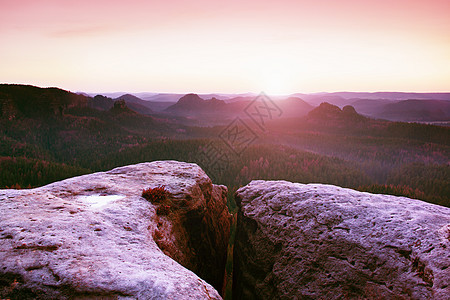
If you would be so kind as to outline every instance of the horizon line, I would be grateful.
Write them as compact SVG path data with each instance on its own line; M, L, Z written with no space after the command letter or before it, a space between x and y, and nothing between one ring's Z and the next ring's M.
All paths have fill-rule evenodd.
M348 93L367 93L371 94L380 93L403 93L426 94L430 93L437 94L450 94L450 89L445 91L427 90L428 91L396 90L377 90L373 91L363 90L349 90L327 91L323 91L307 92L299 91L287 93L269 93L262 90L258 92L247 91L239 92L223 92L219 91L211 92L200 92L190 91L186 92L172 91L162 91L158 92L150 90L138 91L128 91L124 90L108 91L94 91L74 90L61 87L54 85L39 85L27 83L20 83L2 82L0 84L11 85L18 85L31 86L41 88L56 88L77 94L85 93L86 94L96 94L101 95L102 93L107 94L117 94L124 93L121 95L128 94L139 94L143 93L160 94L178 94L182 95L191 94L196 94L200 95L205 94L224 94L228 95L247 94L259 95L259 94L263 93L270 96L288 96L296 94L325 94Z

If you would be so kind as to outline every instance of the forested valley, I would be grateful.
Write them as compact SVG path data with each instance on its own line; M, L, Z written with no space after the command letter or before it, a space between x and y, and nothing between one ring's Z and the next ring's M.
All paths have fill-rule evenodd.
M100 171L105 171L115 167L149 161L170 159L198 163L216 183L228 186L231 196L237 188L257 179L274 180L284 180L303 183L326 183L371 192L407 196L450 207L450 129L446 127L409 123L391 122L361 118L351 114L330 119L328 107L317 108L314 113L305 118L295 118L270 123L264 132L257 132L257 138L238 153L228 147L221 136L226 126L197 127L180 124L160 115L142 115L129 109L125 103L116 103L109 109L97 109L88 104L92 99L56 89L52 90L17 86L13 88L3 85L0 94L0 188L32 188L70 177Z

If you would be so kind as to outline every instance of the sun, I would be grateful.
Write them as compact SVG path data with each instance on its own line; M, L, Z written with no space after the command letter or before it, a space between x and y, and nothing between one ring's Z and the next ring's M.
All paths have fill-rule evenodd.
M276 96L287 95L291 94L295 92L295 87L292 79L296 77L295 76L290 68L285 64L280 65L272 65L269 69L268 67L262 75L263 87L262 85L263 90L267 95Z
M268 95L272 96L285 95L289 93L287 90L286 84L284 82L281 78L274 78L271 80L266 84L265 83L265 88L264 92Z

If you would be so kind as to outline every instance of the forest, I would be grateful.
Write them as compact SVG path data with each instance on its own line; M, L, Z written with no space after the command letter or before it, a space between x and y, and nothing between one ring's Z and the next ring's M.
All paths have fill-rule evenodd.
M0 87L0 188L31 188L78 175L107 170L119 166L157 160L175 160L198 163L212 179L214 183L228 185L230 199L237 188L257 179L330 184L371 192L411 197L450 207L450 128L440 126L372 120L353 116L349 119L335 119L330 122L320 122L320 110L305 119L292 119L269 124L265 132L258 132L257 139L238 153L229 149L220 136L225 126L197 127L179 124L170 119L159 116L142 115L128 109L125 103L114 104L110 109L100 110L89 106L89 102L66 92L32 90L19 97L10 91L5 92ZM37 97L41 103L49 92L52 96L51 105L41 107L39 115L26 103ZM82 104L72 105L71 98ZM353 122L360 122L356 127Z

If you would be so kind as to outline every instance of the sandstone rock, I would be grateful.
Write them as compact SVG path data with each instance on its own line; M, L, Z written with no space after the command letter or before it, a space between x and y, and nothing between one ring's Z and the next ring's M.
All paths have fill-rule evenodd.
M0 298L23 299L33 298L44 299L136 299L220 299L218 292L204 280L180 264L186 265L210 279L222 278L229 232L230 219L226 206L226 187L213 185L208 177L197 165L170 161L162 161L122 167L106 172L87 175L69 179L39 188L27 190L0 190ZM143 189L164 184L169 193L169 203L174 204L183 201L184 207L174 205L168 215L158 216L154 205L141 197ZM185 227L190 221L191 216L195 217L195 228ZM164 241L174 249L159 249ZM172 255L179 263L164 253ZM197 258L198 253L205 257Z
M344 299L348 298L369 299L450 299L450 209L408 198L365 193L329 185L292 183L284 181L254 181L236 191L236 199L240 207L235 248L235 273L233 295L238 299Z

